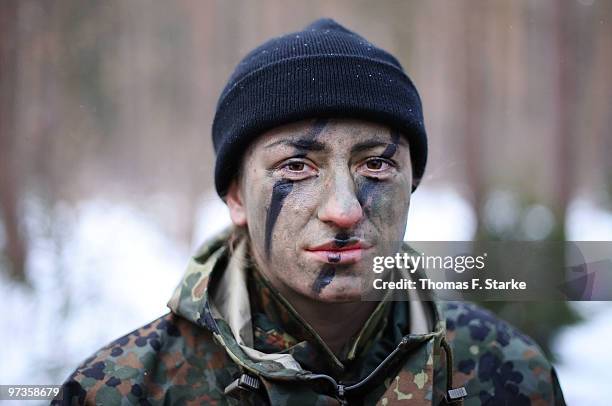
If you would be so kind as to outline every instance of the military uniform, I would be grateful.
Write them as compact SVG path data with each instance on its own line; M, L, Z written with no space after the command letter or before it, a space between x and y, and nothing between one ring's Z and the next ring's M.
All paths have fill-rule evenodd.
M359 333L351 338L341 353L335 356L316 333L249 262L247 241L240 241L234 250L228 247L228 234L224 233L203 246L193 258L183 279L169 302L171 312L111 343L86 360L63 384L63 400L57 399L53 404L86 404L199 405L203 404L342 405L431 405L446 404L485 405L562 405L564 401L553 368L533 341L487 311L469 303L390 301L380 302ZM459 387L465 388L466 396L462 397L462 390L448 391ZM452 403L455 393L459 399Z

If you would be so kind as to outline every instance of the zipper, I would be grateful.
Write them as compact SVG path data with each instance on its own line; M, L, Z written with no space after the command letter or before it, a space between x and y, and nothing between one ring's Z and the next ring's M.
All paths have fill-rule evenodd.
M346 395L347 393L358 389L364 386L384 367L401 351L406 347L409 341L409 336L404 336L400 342L392 352L387 355L387 356L373 371L360 381L352 385L347 386L338 382L331 376L324 374L312 374L303 376L308 380L314 380L318 379L325 380L332 384L335 390L335 397L339 400L341 405L347 405Z
M323 374L312 374L303 376L308 380L314 380L319 379L328 381L335 388L335 395L341 405L348 405L346 398L348 392L354 391L364 386L384 367L401 351L403 351L409 342L409 336L404 336L400 342L396 347L373 371L360 381L352 385L347 386L336 381L333 377ZM445 353L447 370L446 373L446 395L444 400L450 405L462 405L467 393L464 387L454 388L452 382L453 362L452 351L449 345L443 337L441 341L441 346Z

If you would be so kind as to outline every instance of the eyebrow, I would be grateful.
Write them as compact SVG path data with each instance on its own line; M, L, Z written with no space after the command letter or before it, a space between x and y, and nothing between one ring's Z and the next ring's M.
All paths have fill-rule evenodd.
M369 140L354 145L351 149L351 153L361 152L362 151L367 150L378 147L386 147L390 145L389 143L381 141L375 140Z
M326 149L325 144L315 140L300 138L302 139L282 139L271 143L265 146L266 149L279 145L286 145L291 146L299 150L308 151L322 151Z

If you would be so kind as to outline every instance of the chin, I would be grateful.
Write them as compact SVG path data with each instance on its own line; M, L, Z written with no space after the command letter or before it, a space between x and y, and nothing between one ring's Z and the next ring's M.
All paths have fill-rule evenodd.
M354 286L354 283L349 285L344 285L340 283L335 284L333 283L326 287L318 294L310 291L310 297L315 300L328 303L340 303L357 302L362 300L362 293L361 286Z
M318 296L313 297L315 300L326 303L353 303L357 302L362 301L361 294L353 295L347 295L343 294L339 295L332 294L326 295L328 294L322 294Z

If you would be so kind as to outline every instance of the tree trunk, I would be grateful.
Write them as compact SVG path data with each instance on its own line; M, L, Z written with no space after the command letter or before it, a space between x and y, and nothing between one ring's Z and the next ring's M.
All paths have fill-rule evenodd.
M25 281L26 242L20 226L19 211L19 174L16 168L16 135L15 121L16 91L15 87L17 80L16 59L17 49L16 45L17 17L18 1L10 1L4 3L0 10L0 217L3 228L5 242L2 251L8 263L8 267L3 267L14 280Z

